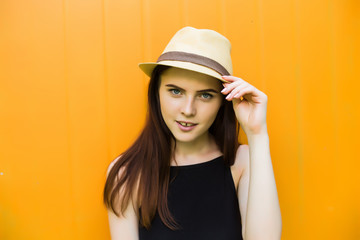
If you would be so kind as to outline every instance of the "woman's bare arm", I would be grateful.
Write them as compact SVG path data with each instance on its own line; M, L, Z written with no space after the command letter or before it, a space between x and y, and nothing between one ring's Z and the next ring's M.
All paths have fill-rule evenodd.
M241 144L243 145L240 145L237 151L235 162L235 164L234 164L240 173L240 178L237 191L238 198L241 216L242 230L242 235L244 240L245 238L246 221L247 203L248 199L249 179L249 146L245 144Z
M110 210L108 210L108 216L110 229L111 239L114 240L137 240L139 239L138 234L138 219L132 204L129 204L129 206L125 212L124 216L118 217Z
M248 197L247 204L246 220L245 239L248 240L267 240L265 239L273 240L277 240L281 239L282 223L280 208L277 191L270 154L269 141L269 137L267 132L262 134L248 136L250 164Z
M249 180L247 185L245 180L242 187L240 183L240 198L248 193L246 207L243 206L246 201L240 200L240 209L246 209L245 240L277 240L281 238L282 222L278 197L272 165L270 154L269 139L266 120L268 99L267 95L239 77L231 76L222 76L226 83L223 82L224 88L221 92L226 95L226 100L232 101L235 114L238 121L241 127L244 131L248 139L249 151L249 170L244 170L249 172L248 177L244 174L241 178L246 176Z
M138 225L137 208L134 208L134 205L132 200L130 200L127 208L124 213L124 214L119 217L114 214L112 210L108 209L108 215L109 223L111 238L113 240L137 240L139 239L138 232ZM114 164L118 159L117 157L109 166L108 169L108 173ZM120 173L118 174L121 174L121 170Z

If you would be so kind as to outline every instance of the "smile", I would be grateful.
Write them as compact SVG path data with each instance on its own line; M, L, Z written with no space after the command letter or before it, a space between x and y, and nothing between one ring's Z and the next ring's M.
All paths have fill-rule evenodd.
M177 122L183 126L187 126L188 127L189 126L193 126L198 124L193 123L183 122Z
M180 130L185 131L185 132L190 131L194 128L195 128L197 124L188 122L182 122L176 121L180 129Z

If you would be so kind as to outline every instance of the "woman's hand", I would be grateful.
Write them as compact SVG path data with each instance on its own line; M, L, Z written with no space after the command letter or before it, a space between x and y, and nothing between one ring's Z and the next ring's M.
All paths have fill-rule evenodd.
M226 100L230 101L232 100L234 111L236 115L237 119L247 136L255 135L265 133L267 133L266 117L267 105L267 95L248 83L242 79L237 77L231 76L222 76L224 80L229 83L223 83L224 88L222 91L223 95L227 95Z

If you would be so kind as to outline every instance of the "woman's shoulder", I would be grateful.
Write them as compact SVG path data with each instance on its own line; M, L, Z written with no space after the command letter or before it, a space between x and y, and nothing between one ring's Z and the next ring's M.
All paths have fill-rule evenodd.
M136 202L139 202L137 201L138 195L138 191L140 180L140 176L137 176L135 182L133 189L131 189L131 199ZM120 180L118 179L123 179L124 175L124 173L125 175L127 170L125 164L116 170L114 168L114 171L117 171L116 176L115 184ZM117 162L121 159L122 155L121 155L117 157L111 162L110 163L107 170L107 177ZM121 188L119 189L119 193L122 194L124 190L124 187L128 185L127 184L123 184Z
M119 159L120 159L122 155L121 155L117 157L113 160L112 159L112 163L111 161L109 165L108 165L106 177L107 175L107 178L111 170Z

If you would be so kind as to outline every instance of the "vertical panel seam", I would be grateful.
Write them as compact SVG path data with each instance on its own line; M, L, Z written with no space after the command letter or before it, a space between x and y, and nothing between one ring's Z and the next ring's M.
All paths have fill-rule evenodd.
M179 13L180 17L180 27L183 27L184 25L184 7L183 0L179 0L178 2L179 6L179 10L180 14Z
M144 62L145 60L145 20L144 13L145 15L144 4L144 0L139 0L140 4L140 27L141 47L141 62ZM147 106L147 97L146 86L147 86L146 82L146 78L145 74L142 74L143 90L144 102L144 106Z
M74 198L73 200L74 194L74 188L73 183L74 179L73 174L73 168L72 159L73 161L71 150L71 142L72 137L70 123L70 113L69 90L69 80L68 65L67 60L68 56L66 42L67 35L66 32L67 28L66 27L66 0L63 0L62 3L63 30L64 58L64 70L65 92L65 97L66 119L66 126L67 132L66 130L67 140L67 156L69 172L69 178L70 186L69 186L71 213L71 227L75 232L75 236L77 236L77 228L75 228L75 211Z
M266 90L266 81L265 54L265 44L264 21L264 16L263 5L262 0L258 0L258 7L259 27L259 34L260 56L260 69L261 79L262 89Z
M335 148L330 150L335 154L332 157L332 163L334 167L336 162L339 158L340 160L340 155L338 147L340 143L339 142L339 125L338 102L336 97L340 95L337 92L337 86L338 74L336 62L336 40L335 19L335 5L334 0L330 0L329 3L329 11L330 37L329 35L330 41L330 63L331 69L330 67L331 75L331 98L332 120L334 129L332 137L333 142L331 145ZM334 177L330 180L333 181L333 186L331 194L332 197L331 202L331 206L327 206L327 207L336 211L335 206L334 208L336 195L335 183L337 179ZM336 216L336 212L333 212L334 216ZM335 172L334 175L335 176Z
M190 22L189 21L189 14L188 7L189 3L188 5L188 0L183 0L183 7L184 11L183 9L184 19L184 24L187 26L189 26Z
M101 0L102 10L102 27L103 47L103 57L104 65L103 63L104 79L104 87L105 103L104 101L105 107L104 105L105 113L105 128L106 144L107 160L111 160L110 147L110 128L109 123L110 125L109 118L109 91L108 86L109 88L108 71L107 65L106 40L106 32L105 11L105 0Z
M303 131L303 125L301 120L301 116L303 116L301 96L302 89L301 86L301 72L300 59L301 55L300 30L300 24L301 22L299 10L300 0L294 0L295 4L294 9L295 25L294 30L295 28L295 62L296 68L295 72L296 86L296 100L297 126L298 144L299 144L297 149L298 153L299 179L300 203L300 207L299 211L300 215L300 228L302 228L304 224L304 193L305 195L304 188L304 170L303 147L304 142Z
M222 33L226 36L227 36L227 26L226 22L227 24L226 17L227 17L226 12L226 0L219 0L220 10L221 8L220 14L221 30Z

